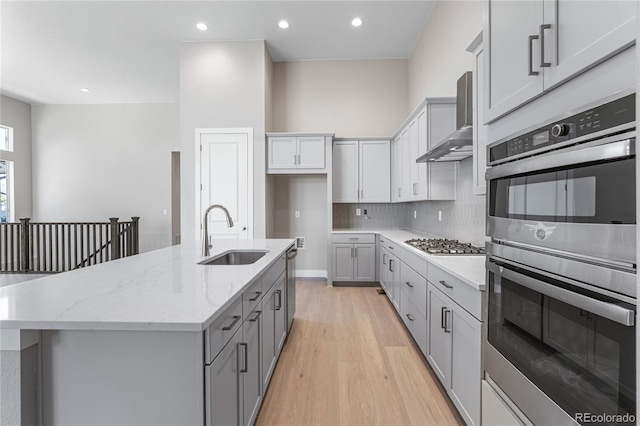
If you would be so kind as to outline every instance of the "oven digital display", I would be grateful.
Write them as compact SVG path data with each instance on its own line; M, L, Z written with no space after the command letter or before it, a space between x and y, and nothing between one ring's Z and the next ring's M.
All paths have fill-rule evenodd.
M549 142L549 130L542 132L533 135L533 146L538 146L545 143Z

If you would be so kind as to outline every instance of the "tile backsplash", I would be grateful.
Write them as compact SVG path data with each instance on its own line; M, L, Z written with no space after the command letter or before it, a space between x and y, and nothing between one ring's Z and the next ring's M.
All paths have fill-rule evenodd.
M459 162L456 189L456 201L426 201L392 204L333 204L333 228L369 229L402 228L468 242L479 245L484 245L485 238L485 214L486 206L485 195L473 195L473 170L472 157ZM355 216L355 208L362 208L362 216ZM438 211L442 211L442 221L438 220ZM363 214L367 210L367 217ZM416 211L416 219L413 218Z

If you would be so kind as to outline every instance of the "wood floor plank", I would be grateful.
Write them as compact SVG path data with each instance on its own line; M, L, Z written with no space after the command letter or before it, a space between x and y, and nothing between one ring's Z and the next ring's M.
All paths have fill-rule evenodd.
M256 423L260 425L447 425L462 424L460 418L427 366L385 295L379 295L372 287L327 287L324 282L298 280L297 285L296 316L290 334L284 347Z

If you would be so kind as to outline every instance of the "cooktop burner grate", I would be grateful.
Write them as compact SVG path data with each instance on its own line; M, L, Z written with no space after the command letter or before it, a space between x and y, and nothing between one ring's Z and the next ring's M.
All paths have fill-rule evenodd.
M405 241L405 243L430 254L439 255L485 255L485 248L471 245L470 243L462 243L457 240L443 239L435 239L412 239Z

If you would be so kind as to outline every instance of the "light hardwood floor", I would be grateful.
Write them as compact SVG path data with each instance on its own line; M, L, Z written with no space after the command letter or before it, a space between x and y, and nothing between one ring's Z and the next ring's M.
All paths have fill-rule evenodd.
M256 423L262 425L459 425L462 421L417 349L385 295L379 295L373 287L327 287L324 281L297 281L296 313L292 329L279 360Z

